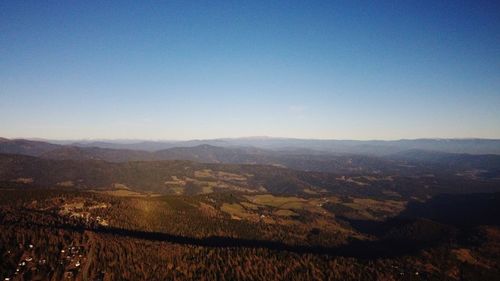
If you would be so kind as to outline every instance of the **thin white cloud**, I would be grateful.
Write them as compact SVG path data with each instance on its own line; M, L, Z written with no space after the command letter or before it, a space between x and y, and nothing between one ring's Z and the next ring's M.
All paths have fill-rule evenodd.
M288 107L288 111L294 114L301 115L305 112L306 108L307 107L296 105L291 105Z

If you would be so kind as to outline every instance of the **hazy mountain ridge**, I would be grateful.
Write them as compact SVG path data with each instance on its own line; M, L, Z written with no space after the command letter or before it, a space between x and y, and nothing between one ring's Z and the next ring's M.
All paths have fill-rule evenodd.
M390 140L333 140L311 139L278 138L266 137L251 137L247 138L229 138L198 140L178 141L172 141L110 140L88 141L65 141L43 140L44 142L85 147L93 147L155 151L178 147L190 147L205 144L216 146L229 147L253 147L272 150L284 150L288 151L292 150L303 149L335 153L346 153L380 155L387 155L414 149L454 153L483 154L500 154L500 140L496 139L412 139Z
M144 151L124 149L114 149L95 147L61 146L57 148L39 155L35 155L43 158L61 160L100 160L112 162L142 161L149 161L156 160L154 153Z
M468 167L471 169L487 169L496 168L500 171L500 156L492 154L477 155L461 153L446 153L442 152L414 149L390 155L390 158L418 162L418 161L422 162L439 164L450 167Z
M47 152L51 151L61 146L54 144L46 142L26 140L24 139L15 139L11 140L2 138L0 141L0 153L7 153L37 156Z
M143 150L118 149L95 147L82 147L67 145L58 145L42 142L19 140L6 141L0 142L0 152L35 156L48 159L67 160L102 160L110 162L179 160L186 160L204 163L255 164L280 166L298 170L337 173L376 173L380 172L401 174L412 173L411 167L415 166L432 171L431 167L450 173L461 173L468 172L488 174L489 178L500 176L500 155L491 154L483 155L450 153L438 151L411 149L380 156L376 156L372 154L323 152L311 149L303 148L275 150L246 146L216 146L205 144L195 146L177 147L152 152Z

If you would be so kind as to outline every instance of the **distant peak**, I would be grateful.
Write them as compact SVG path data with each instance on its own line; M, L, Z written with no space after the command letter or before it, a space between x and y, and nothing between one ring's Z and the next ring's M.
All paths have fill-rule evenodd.
M218 147L213 145L207 144L201 144L197 146L194 147L207 149L210 148L218 148Z

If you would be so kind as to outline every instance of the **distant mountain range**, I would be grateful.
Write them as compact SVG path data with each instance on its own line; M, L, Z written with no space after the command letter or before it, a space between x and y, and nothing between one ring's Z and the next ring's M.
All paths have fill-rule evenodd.
M110 162L181 160L193 161L202 163L257 164L284 167L297 170L348 174L363 173L380 173L411 174L413 167L418 167L421 171L427 170L432 171L433 168L450 173L469 173L486 175L490 178L497 178L500 174L500 156L494 153L500 144L499 140L419 140L379 142L379 146L373 144L376 142L348 141L324 141L332 143L337 142L343 143L344 150L320 150L313 144L323 141L309 140L265 139L244 139L212 140L205 144L201 141L177 142L176 144L185 146L172 147L155 151L123 148L130 146L140 146L140 143L92 143L102 146L93 146L89 144L73 143L65 145L39 141L17 139L13 140L5 139L0 139L0 153L27 155L46 159L61 160L100 160ZM492 154L482 154L450 153L439 150L449 142L450 146L461 147L454 152L465 151L487 151ZM377 154L374 150L381 151L385 149L385 153ZM371 144L372 152L365 152ZM226 146L213 146L214 142ZM265 141L269 145L262 145ZM284 146L277 146L280 142ZM270 145L274 142L275 146Z
M494 139L425 139L381 140L370 140L366 141L354 140L331 140L255 137L247 138L228 138L201 140L173 141L110 140L106 141L62 141L44 140L44 142L82 147L94 147L118 149L129 149L136 150L155 151L167 149L175 147L191 147L205 144L222 147L252 147L271 150L284 150L288 151L301 150L310 150L322 152L376 155L386 155L414 149L435 151L451 153L484 154L500 154L500 140Z

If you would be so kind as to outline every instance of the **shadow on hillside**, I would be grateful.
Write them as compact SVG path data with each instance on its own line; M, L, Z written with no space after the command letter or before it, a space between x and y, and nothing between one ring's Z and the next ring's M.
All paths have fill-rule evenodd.
M286 251L301 254L309 253L314 254L372 259L378 258L399 256L413 253L429 245L413 243L415 241L399 240L388 239L390 240L370 241L352 240L348 244L337 247L311 246L305 245L291 245L276 241L246 239L215 236L204 238L197 238L173 235L164 233L150 232L112 228L100 228L89 230L96 233L118 235L118 236L179 244L184 245L191 245L207 247L252 248L263 248L276 251Z
M478 193L474 194L444 194L438 195L425 202L410 202L405 210L396 217L382 222L377 221L341 219L348 221L353 228L363 233L375 236L379 239L371 242L354 242L346 246L345 245L347 256L351 256L371 258L386 257L409 254L413 253L421 249L447 242L456 241L464 242L466 237L473 228L482 225L491 225L500 226L500 193Z
M480 225L500 225L500 193L478 193L474 194L442 194L436 196L424 203L417 202L413 202L398 216L405 218L417 218L417 217L429 219L440 223L452 225L459 227L472 227Z
M46 224L38 222L27 221L21 218L17 220L7 219L0 217L0 223L15 226L15 225L32 229L37 228L58 228L82 233L88 231L99 234L112 235L124 238L129 238L172 243L176 244L209 247L232 248L262 248L277 251L285 251L300 254L313 254L350 257L366 259L372 259L386 257L392 257L414 253L427 245L413 243L409 243L405 240L394 241L390 239L371 241L351 240L348 244L337 247L332 247L288 244L278 241L258 240L217 236L202 238L197 238L158 232L151 232L108 227L99 227L97 228L71 224Z
M360 231L377 237L379 239L368 241L352 240L346 245L335 247L296 245L287 244L277 241L256 240L215 236L204 238L195 238L164 233L122 229L109 227L89 228L70 225L63 225L58 227L78 231L91 231L97 233L115 235L124 237L166 242L184 245L191 245L207 247L262 248L278 251L286 251L301 254L307 253L349 257L367 259L386 258L413 254L422 249L453 240L457 235L459 229L485 224L500 225L500 193L493 194L440 195L424 203L413 202L398 217L382 222L348 220L354 228ZM38 225L43 228L47 225Z
M408 205L405 210L395 217L383 222L370 220L354 220L343 217L338 217L349 222L353 228L361 232L378 236L382 235L391 229L404 225L410 224L416 220L425 220L460 228L469 227L473 227L481 225L500 225L500 193L479 193L475 194L440 194L425 202L412 201Z

